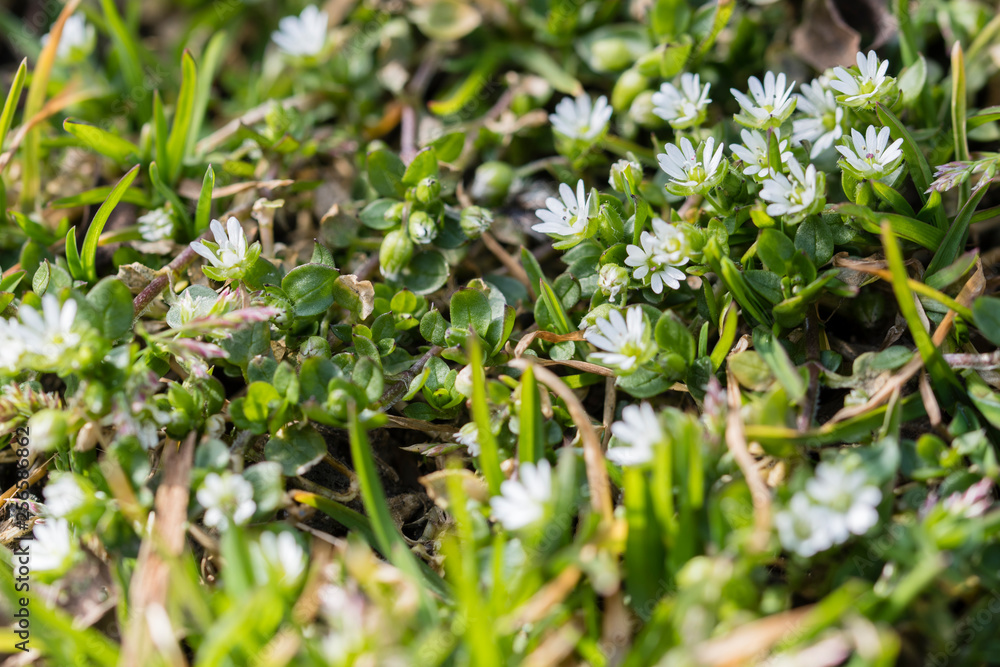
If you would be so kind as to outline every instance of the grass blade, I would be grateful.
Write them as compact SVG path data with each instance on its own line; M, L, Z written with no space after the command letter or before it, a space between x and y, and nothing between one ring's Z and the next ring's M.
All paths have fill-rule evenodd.
M874 212L869 207L845 203L837 206L838 212L852 217L859 222L866 231L877 234L881 231L880 224L885 221L890 225L892 232L899 237L916 243L930 250L938 250L946 236L944 231L914 218L886 212Z
M485 372L483 368L482 355L478 339L475 334L469 334L468 344L470 363L472 370L472 415L476 424L481 452L479 458L480 467L492 495L500 494L500 485L503 480L497 444L492 431L485 382Z
M518 449L518 458L520 462L536 463L540 457L545 445L544 427L540 404L540 396L533 368L530 364L523 372L521 379L520 408L519 414L520 424L520 429Z
M927 200L927 191L932 180L932 172L929 164L910 133L895 115L887 108L881 105L877 105L876 112L883 125L890 128L890 132L893 139L903 138L902 149L905 161L909 168L909 172L920 195L922 202Z
M215 176L213 168L210 164L206 171L201 190L197 204L194 225L193 236L198 236L209 227L211 215L212 195L214 190Z
M927 268L927 275L929 276L953 263L965 247L968 236L969 227L976 208L988 189L984 187L979 189L965 204L956 217Z
M96 254L99 238L110 215L119 202L122 196L134 180L138 173L139 165L137 165L124 175L120 181L116 184L94 217L89 227L82 246L81 256L84 272L88 281L93 282L97 280L96 263Z
M3 145L12 122L23 87L26 76L27 66L27 59L23 59L14 77L3 108L2 112L0 112L0 150L2 150Z
M969 161L969 155L966 122L967 104L966 81L964 54L960 42L956 41L953 46L951 54L952 86L951 115L955 155L955 159L961 161ZM971 190L971 184L967 181L959 185L959 207L968 201Z
M85 272L81 262L76 239L76 228L74 225L67 233L65 240L65 248L67 264L71 275L74 279L79 280L85 279Z
M79 139L92 150L111 159L120 164L141 156L141 149L133 143L94 125L67 117L63 124L65 130Z
M228 34L224 32L218 32L210 39L201 57L201 66L198 71L196 92L193 106L192 123L188 135L187 154L192 153L201 130L207 108L211 97L213 81L223 54L223 49L227 44Z
M182 78L180 91L175 107L173 122L166 148L169 161L166 175L168 184L175 184L180 175L189 142L189 135L193 120L197 81L197 67L189 51L185 50L182 57Z
M101 5L107 25L108 33L111 39L113 49L125 80L131 90L142 90L144 85L144 76L141 65L142 59L138 44L132 37L113 0L101 0ZM149 116L149 108L148 103L137 105L138 120L145 121Z

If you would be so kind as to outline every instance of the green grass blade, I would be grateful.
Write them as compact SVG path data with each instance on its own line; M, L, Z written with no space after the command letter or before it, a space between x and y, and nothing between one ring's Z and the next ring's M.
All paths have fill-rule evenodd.
M540 282L541 296L546 307L552 319L556 326L557 333L565 335L573 331L574 329L565 310L561 301L555 293L548 281L543 278Z
M665 554L645 470L637 467L628 467L623 470L625 516L628 527L625 552L625 583L634 608L643 609L649 608L654 604L661 589L660 582L664 576Z
M13 119L21 94L26 76L27 68L27 59L23 59L15 75L8 93L2 112L0 112L0 152L2 150L6 136L11 126Z
M206 171L196 209L193 236L198 236L209 227L211 216L212 196L214 188L215 176L213 168L210 164Z
M155 161L149 164L149 175L155 189L169 202L180 217L185 234L188 238L183 240L190 240L194 238L191 232L191 219L186 207L175 192L163 181L159 167Z
M948 385L960 386L954 373L944 360L940 352L920 319L914 299L914 293L910 290L903 256L888 224L883 222L881 234L887 262L892 276L892 287L896 297L900 311L906 321L912 337L929 373L942 389Z
M872 211L869 207L846 203L836 206L839 213L854 217L866 231L876 234L881 233L880 225L883 221L888 222L894 234L899 237L916 243L930 250L937 250L947 235L944 231L917 219L897 214Z
M169 169L166 174L168 183L175 184L180 175L189 143L189 135L193 120L197 81L197 67L189 51L185 50L182 57L182 78L180 92L176 103L172 126L166 148L169 159Z
M105 201L98 210L89 227L82 246L81 257L85 274L88 281L93 282L97 280L96 263L96 255L99 238L110 215L119 202L122 196L134 180L138 173L139 165L137 165L124 175L114 187Z
M165 169L169 169L169 156L167 148L168 134L166 118L161 98L159 91L155 91L153 97L153 156L155 161Z
M964 248L968 237L969 226L976 208L988 190L984 187L977 190L959 212L936 252L927 269L928 276L948 266L955 261Z
M518 458L520 462L537 463L544 448L545 441L543 417L541 411L539 390L532 365L527 365L521 377L520 409L519 413L520 427L518 450Z
M480 448L479 465L492 495L500 494L500 486L503 479L503 474L501 470L498 447L494 436L491 427L481 349L476 334L470 334L468 341L469 358L472 371L472 415L477 428Z
M108 32L112 43L112 47L122 71L123 77L131 90L142 90L144 85L144 77L140 49L118 11L113 0L101 0L101 5L107 25ZM149 112L148 104L138 106L138 118L143 121L148 118Z
M350 530L359 533L374 549L379 549L379 542L376 537L370 521L367 517L339 502L305 491L293 490L290 495L294 501L317 509L344 526Z
M775 338L771 331L763 327L757 326L753 332L753 339L754 347L759 353L761 357L774 374L778 381L786 391L789 401L796 404L805 396L806 386L804 381L783 346Z
M224 32L217 32L209 41L201 58L201 66L198 71L196 92L193 106L192 123L188 135L187 153L191 154L198 139L212 93L212 84L222 58L224 49L227 45L228 34Z
M965 63L964 54L960 41L956 41L951 52L952 97L950 105L955 156L956 161L969 161L969 153L966 122L967 108L967 97ZM959 197L960 207L968 201L971 190L971 184L967 181L959 185Z
M75 280L85 280L86 274L81 261L76 240L76 228L74 225L67 233L65 240L65 248L67 264L71 275Z
M719 339L710 356L713 371L717 371L721 366L731 349L736 336L738 325L738 318L737 309L735 303L730 303L722 319L722 326L720 332Z
M141 150L133 143L94 125L67 117L63 124L65 130L79 139L92 150L119 163L125 163L134 158L141 157Z

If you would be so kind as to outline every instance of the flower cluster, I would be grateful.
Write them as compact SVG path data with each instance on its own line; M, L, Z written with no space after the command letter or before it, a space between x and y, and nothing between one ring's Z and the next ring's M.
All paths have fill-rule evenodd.
M691 250L688 238L678 226L670 224L659 218L654 218L652 222L653 232L643 231L640 236L640 246L628 244L625 264L634 269L633 278L650 286L656 294L662 293L665 286L675 290L686 277L680 268L690 261Z
M882 498L881 490L869 483L864 470L848 470L842 464L822 463L817 466L814 477L807 482L804 491L797 492L792 498L787 509L780 512L774 518L782 545L804 557L808 557L844 542L852 535L863 535L878 522L878 505Z

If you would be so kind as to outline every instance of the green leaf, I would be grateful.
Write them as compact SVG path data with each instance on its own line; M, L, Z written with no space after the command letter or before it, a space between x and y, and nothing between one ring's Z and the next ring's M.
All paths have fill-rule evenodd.
M759 234L757 242L757 254L768 269L778 275L783 276L788 274L792 258L796 253L795 245L784 233L776 229L762 229Z
M100 0L116 60L121 69L129 90L136 91L147 91L142 65L143 61L138 43L133 39L132 34L126 25L118 11L114 0ZM138 117L143 121L148 118L148 106L142 105L139 110Z
M415 186L426 177L438 175L438 160L434 148L427 147L416 154L410 164L406 169L402 177L402 181L403 185L411 187Z
M341 306L349 310L358 321L367 319L374 309L374 289L370 281L360 281L352 274L338 276L334 282L332 290L334 301Z
M668 310L661 315L655 326L654 334L657 343L661 350L679 355L684 361L686 366L691 364L694 360L696 352L696 341L687 327L678 317Z
M932 260L927 268L926 273L929 276L953 263L964 249L967 241L970 223L976 208L989 189L984 187L977 190L961 209L941 242L935 247L936 251Z
M436 310L431 310L424 315L421 319L419 329L421 336L429 342L435 345L446 346L445 333L448 328L448 324L440 312Z
M465 143L465 132L461 131L454 131L437 138L429 145L434 148L438 159L443 162L450 162L456 159L460 156Z
M72 208L100 204L107 198L114 186L100 186L82 192L55 200L48 205L52 208ZM134 204L145 209L155 208L155 202L141 190L126 190L120 201L125 203Z
M967 127L970 129L978 127L987 123L994 122L1000 120L1000 105L985 108L967 117Z
M192 114L192 122L188 133L189 141L187 148L189 153L193 150L195 143L199 136L207 108L212 96L212 84L216 73L224 55L228 39L228 34L222 30L214 34L203 51L201 58L201 66L198 70L197 77L197 84Z
M526 69L545 79L556 91L569 95L577 95L583 88L579 80L570 74L565 67L549 55L544 49L522 45L510 50L507 55ZM492 71L496 65L492 63L484 63L482 68L477 68L477 72Z
M175 107L173 122L166 148L168 159L165 169L168 183L175 184L181 173L189 142L189 133L193 123L193 116L197 82L197 67L189 51L185 49L183 53L181 65L182 73L181 87Z
M541 457L545 447L545 425L540 403L540 395L532 364L524 369L520 379L520 395L518 457L519 462L537 463Z
M264 448L264 456L266 460L280 463L284 475L289 476L302 475L310 469L327 454L326 443L322 436L309 426L298 428L287 428L282 433L283 437L274 437L270 438Z
M141 156L141 149L133 143L94 125L67 117L63 124L65 130L79 139L90 149L119 163L125 163L134 158Z
M824 265L832 258L834 247L834 241L829 226L818 217L810 217L801 223L796 231L794 243L796 249L806 254L816 267Z
M117 205L124 193L134 180L138 173L139 165L136 165L125 174L114 187L92 220L85 237L80 255L87 280L92 282L97 280L96 261L96 254L100 235L111 213Z
M870 183L876 195L891 206L896 213L913 218L917 216L912 207L900 193L891 187L879 181L873 180Z
M213 168L209 165L204 176L202 186L197 203L194 223L193 236L198 236L205 230L209 228L211 218L212 198L215 181L215 176Z
M333 286L339 275L336 270L326 265L309 263L294 268L282 279L281 288L292 302L296 317L312 317L322 314L334 303Z
M504 478L500 465L499 451L492 429L487 399L486 382L480 345L477 336L468 335L468 352L471 366L472 384L471 412L477 429L480 447L479 466L492 495L500 494L500 485Z
M381 398L384 388L384 379L383 374L378 364L371 358L365 357L361 357L356 364L352 374L352 381L363 390L368 399L369 403L373 403L377 401ZM378 359L376 350L374 359Z
M908 108L913 106L919 99L926 84L927 72L926 62L923 56L919 54L913 64L905 68L900 74L898 81L898 87L902 96L903 105Z
M108 276L97 283L87 295L87 301L95 308L101 323L101 329L104 337L111 341L115 341L123 336L131 330L134 313L133 301L131 293L124 283L112 276Z
M377 193L384 197L389 197L397 199L402 199L405 193L405 188L401 180L407 168L397 155L385 149L378 149L368 154L367 159L367 170L369 181Z
M866 231L876 234L880 232L880 225L882 221L887 221L895 235L918 244L930 250L936 250L940 247L945 237L945 233L940 229L916 219L896 214L884 212L876 212L865 206L844 203L837 206L837 210L842 214L854 217Z
M274 408L281 403L283 399L277 391L271 384L264 382L253 382L248 385L242 408L244 417L254 425L266 424Z
M389 198L380 198L374 200L365 206L359 214L359 218L364 225L370 228L378 230L385 230L393 228L400 224L398 221L387 218L386 214L388 210L399 202L395 199Z
M984 337L995 345L1000 346L1000 298L987 296L983 296L976 299L973 305L972 309L974 321L976 326Z
M451 324L454 329L465 332L472 328L479 336L485 336L492 319L492 313L488 298L482 291L472 288L464 288L454 293L450 302L450 314Z
M431 293L441 288L447 281L449 272L447 263L443 255L437 249L416 253L403 273L402 283L414 293L422 295Z

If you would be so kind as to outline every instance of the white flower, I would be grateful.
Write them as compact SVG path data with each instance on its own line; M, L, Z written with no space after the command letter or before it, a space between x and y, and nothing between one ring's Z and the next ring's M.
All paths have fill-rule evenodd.
M794 495L789 504L788 508L777 513L774 520L782 545L787 549L795 552L804 557L810 557L821 551L828 549L834 545L831 534L824 528L832 518L832 512L826 508L812 503L804 493L799 492Z
M262 533L259 539L259 554L270 568L281 573L282 577L280 583L294 584L305 570L306 564L306 553L290 531L283 531L277 534L270 532Z
M605 96L600 96L593 104L589 95L584 92L575 98L563 98L555 108L555 113L549 115L550 121L557 132L569 138L590 141L597 139L606 129L612 115L612 109L609 105Z
M578 244L590 235L591 208L594 204L593 193L587 194L583 180L578 181L575 195L570 186L564 183L559 186L561 200L551 197L546 199L546 209L538 209L535 213L542 222L533 226L533 230L550 235L559 241L553 246L559 249L568 248Z
M641 465L652 460L654 446L666 441L659 419L649 403L644 402L639 405L629 405L622 410L622 421L614 422L611 426L611 432L621 444L608 448L607 459L622 466Z
M279 30L272 33L272 39L282 51L291 56L314 56L319 54L324 48L327 36L328 16L325 11L321 11L315 6L310 5L303 10L299 16L290 16L282 18L279 22Z
M807 140L811 143L810 159L814 159L832 146L843 134L842 122L845 110L837 104L832 92L824 86L825 79L821 77L808 84L803 84L797 97L798 101L797 110L804 113L804 116L793 120L793 128L792 141L796 146Z
M863 470L848 471L842 466L831 463L820 463L816 468L814 477L806 482L806 492L813 502L830 510L832 514L825 527L836 544L844 542L851 534L862 535L878 522L877 507L882 497L881 491L876 487L867 483L867 478Z
M17 331L22 340L27 352L36 354L43 360L47 368L51 368L65 352L78 344L81 336L72 330L77 312L77 303L70 298L60 306L58 298L52 294L48 293L42 297L42 314L30 306L23 303L18 312L22 324Z
M501 485L501 495L493 497L490 501L493 517L497 520L508 530L517 530L533 524L544 516L546 504L552 493L552 480L551 467L548 461L543 459L536 466L529 463L521 463L518 470L519 480L506 480Z
M656 294L661 294L665 285L673 289L678 289L681 282L686 279L684 272L677 268L686 264L689 260L690 250L686 236L675 226L667 223L659 218L654 218L652 222L654 232L643 231L640 237L640 246L628 244L625 265L635 268L633 276L636 280L647 282Z
M707 104L712 101L708 96L711 83L706 83L702 89L700 82L699 74L684 73L681 78L681 86L680 90L668 82L663 83L659 91L653 94L652 98L654 114L669 122L674 129L684 129L701 124L705 118Z
M56 51L57 59L64 60L78 56L85 56L92 48L96 37L95 28L86 22L85 17L81 14L73 14L65 21ZM51 33L47 33L41 37L41 44L44 48L50 40Z
M145 241L153 242L168 239L173 235L174 227L174 223L171 215L166 209L161 207L150 211L138 218L138 226L140 234Z
M669 193L681 196L689 196L693 194L705 194L719 183L727 172L728 164L723 157L724 143L715 148L715 139L710 137L698 147L696 152L688 137L681 137L679 146L670 143L664 147L666 152L657 156L659 167L671 177L665 188Z
M478 436L478 428L474 422L469 422L461 427L461 428L453 437L455 441L467 447L469 454L475 457L479 456L481 452Z
M253 489L250 483L240 475L235 475L227 472L224 476L209 472L196 495L198 501L205 509L204 524L224 530L229 526L231 521L237 525L245 524L252 516L256 510L256 505L253 499Z
M770 127L779 127L790 115L795 108L797 101L792 95L794 81L786 87L786 78L784 73L777 74L769 71L765 74L763 83L755 77L749 77L748 84L752 100L743 93L735 89L730 89L743 111L734 117L737 122L748 127L758 129L766 129Z
M842 94L837 96L837 101L849 107L862 108L871 108L875 103L887 98L895 93L895 78L886 76L889 63L885 60L880 63L874 50L870 50L867 57L860 51L856 57L858 74L841 67L836 67L834 71L835 79L831 81L830 86Z
M196 319L206 317L210 315L213 307L219 299L210 297L206 295L195 295L193 290L189 288L182 293L171 307L177 309L177 319L182 326L187 324Z
M86 501L86 495L77 482L74 474L66 472L53 477L43 490L47 513L53 517L62 518L83 505Z
M614 300L629 284L629 273L627 269L616 264L609 263L601 266L598 277L598 287L610 300Z
M608 319L598 318L595 326L587 329L584 336L587 341L603 351L590 355L594 360L605 365L616 367L623 372L631 372L650 359L656 353L640 306L633 306L627 310L625 317L617 310L611 310Z
M792 158L788 162L790 177L780 173L765 181L759 195L766 201L771 202L766 209L767 214L773 216L786 215L795 218L802 218L821 209L825 202L825 178L817 172L814 165L809 165L804 172L796 159Z
M730 145L731 151L746 165L742 173L759 180L778 173L770 166L769 155L769 137L765 134L755 130L751 132L745 129L740 132L745 145ZM783 167L792 156L792 152L786 150L789 140L780 138L780 131L773 129L778 139L779 164Z
M880 129L869 125L864 136L853 128L851 132L851 141L845 145L836 147L843 157L840 163L843 169L859 179L877 179L891 175L901 164L903 157L900 147L904 141L901 137L890 145L890 130L887 126Z
M35 522L33 528L34 539L30 541L28 549L30 569L34 571L57 571L65 568L73 553L73 542L68 521L63 518Z
M13 373L17 371L21 357L26 350L21 325L14 319L8 320L0 318L0 369Z
M201 241L191 242L190 246L195 252L209 261L211 265L205 267L205 274L218 280L226 280L240 277L256 260L260 253L260 244L256 242L249 248L246 235L238 219L230 216L227 223L228 233L219 220L212 220L210 227L217 242Z

